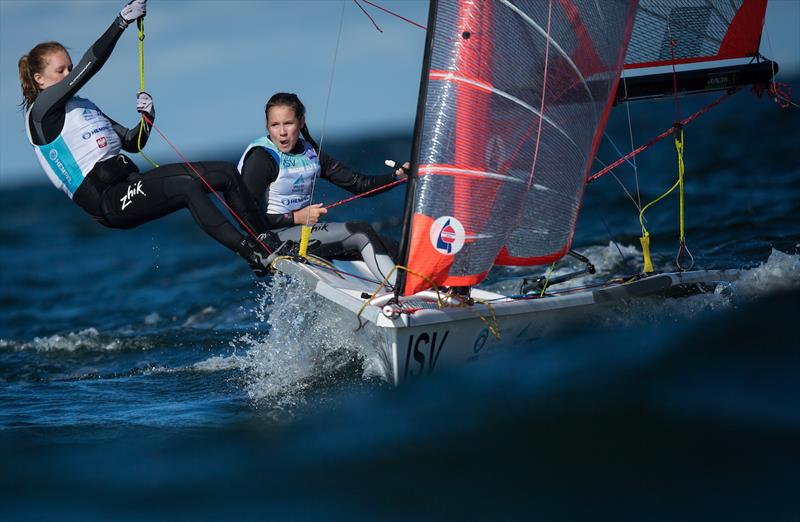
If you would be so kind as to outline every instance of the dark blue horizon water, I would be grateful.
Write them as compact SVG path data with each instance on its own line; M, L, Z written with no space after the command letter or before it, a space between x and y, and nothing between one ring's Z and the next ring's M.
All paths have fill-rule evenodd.
M686 128L687 240L698 268L743 268L743 280L710 293L678 298L652 297L599 309L590 321L478 364L448 370L394 389L375 372L375 349L353 332L352 318L283 278L254 279L242 262L197 229L185 211L127 232L108 230L94 223L41 178L43 183L0 190L2 260L0 306L0 520L182 520L234 518L244 520L533 520L799 520L800 512L800 354L796 321L800 314L800 154L797 147L800 111L781 111L770 101L741 93ZM635 271L640 263L638 212L610 174L588 187L573 246L590 257L602 272ZM410 135L389 135L331 144L329 153L366 173L383 172L382 159L409 157ZM387 235L398 235L404 194L399 190L332 210L331 220L366 219ZM675 146L667 139L636 159L643 201L651 201L675 182ZM657 269L672 269L677 243L676 197L647 212ZM630 106L637 145L669 127L675 108L668 100ZM625 108L614 110L608 133L619 148L629 149ZM636 184L630 166L615 171L635 199ZM682 100L684 115L715 98L711 95ZM317 200L330 204L346 194L322 185ZM619 157L606 140L598 157L607 163ZM503 285L497 274L487 284Z

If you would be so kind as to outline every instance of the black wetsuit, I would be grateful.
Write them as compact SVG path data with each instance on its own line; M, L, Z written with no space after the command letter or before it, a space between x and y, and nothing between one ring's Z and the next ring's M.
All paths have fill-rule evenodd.
M123 153L95 164L73 195L73 201L102 224L112 228L128 229L187 207L195 220L204 231L230 249L245 257L252 254L254 245L229 222L207 195L211 191L187 164L172 164L160 166L141 175L133 162ZM65 121L65 105L87 81L97 73L109 57L126 26L119 17L84 55L65 79L41 92L31 107L28 123L34 145L45 145L56 139L62 132ZM248 194L235 166L224 162L198 162L191 165L214 190L222 192L227 203L256 234L265 231L267 227L252 199ZM110 119L114 132L119 136L123 151L139 152L138 139L141 123L131 130ZM141 138L141 147L145 144L150 133L149 125L144 124Z
M332 223L321 222L313 226L309 246L309 253L328 258L351 258L354 252L359 253L375 277L380 280L387 276L394 264L397 253L396 242L379 236L370 224L362 221ZM266 209L266 196L270 184L278 178L279 168L272 156L262 147L254 147L247 154L242 165L242 176L250 194L257 198L256 202L261 209ZM360 194L386 185L394 181L394 174L371 176L363 175L350 169L322 151L320 155L320 177L329 181L354 194ZM281 241L300 241L301 224L295 224L292 212L284 214L265 214L268 225L278 236ZM303 152L303 146L298 141L291 153L299 154Z

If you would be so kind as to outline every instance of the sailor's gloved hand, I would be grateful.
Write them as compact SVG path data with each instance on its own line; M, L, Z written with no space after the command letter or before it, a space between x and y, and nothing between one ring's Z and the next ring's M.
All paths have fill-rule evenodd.
M142 91L137 94L137 103L136 108L137 112L141 113L147 116L150 121L154 120L155 112L152 97L146 92Z
M128 24L141 17L146 16L146 4L147 0L133 0L123 7L119 14L123 21Z

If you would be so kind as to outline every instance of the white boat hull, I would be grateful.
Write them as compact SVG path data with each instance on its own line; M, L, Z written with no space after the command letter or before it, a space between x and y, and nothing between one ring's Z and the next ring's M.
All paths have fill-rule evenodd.
M427 292L413 296L402 303L408 313L385 313L384 305L390 296L378 293L377 297L368 302L378 285L371 281L363 263L336 261L336 271L308 263L301 263L288 259L278 259L275 264L275 269L292 277L302 278L321 296L354 313L354 325L358 320L365 324L378 345L385 377L396 385L406 380L432 374L439 368L479 361L514 346L529 345L542 337L591 317L600 305L699 285L735 281L739 275L739 270L720 270L654 274L632 280L612 282L576 291L522 299L509 297L477 288L472 289L471 296L476 302L470 306L437 306L435 293Z

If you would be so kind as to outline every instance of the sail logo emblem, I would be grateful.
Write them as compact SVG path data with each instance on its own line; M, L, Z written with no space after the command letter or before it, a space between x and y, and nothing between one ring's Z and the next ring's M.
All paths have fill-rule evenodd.
M465 238L465 233L464 228L460 221L454 217L450 216L442 216L433 223L430 230L430 239L433 246L439 253L447 255L453 255L460 251L464 244Z

